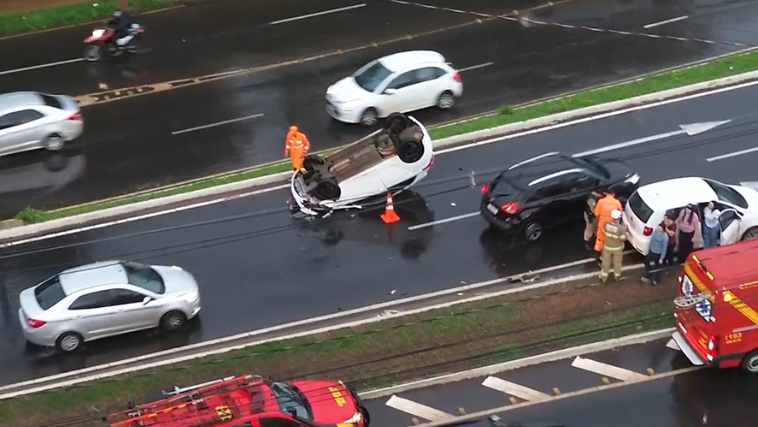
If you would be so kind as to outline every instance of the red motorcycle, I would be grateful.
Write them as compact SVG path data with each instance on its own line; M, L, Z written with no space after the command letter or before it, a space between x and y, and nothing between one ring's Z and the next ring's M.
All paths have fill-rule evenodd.
M85 46L84 58L89 61L95 62L101 60L104 55L113 56L123 53L136 53L136 40L140 35L144 33L145 29L136 23L132 23L129 29L128 36L126 36L131 38L122 46L118 45L114 29L109 27L102 27L94 29L91 34L84 40Z

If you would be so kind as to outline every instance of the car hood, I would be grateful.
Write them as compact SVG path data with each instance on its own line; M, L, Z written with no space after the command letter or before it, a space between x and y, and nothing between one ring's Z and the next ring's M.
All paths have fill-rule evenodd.
M734 189L738 192L744 197L748 204L748 209L752 211L758 211L758 191L752 188L746 186L736 185L729 186Z
M178 294L196 291L198 291L198 286L194 277L188 272L176 266L151 266L164 280L165 289L165 294Z
M368 92L366 91L358 85L353 77L348 77L338 81L327 89L327 98L330 102L343 103L355 101L360 99L365 96Z
M340 424L345 423L360 412L355 400L349 390L342 383L326 380L312 380L308 381L294 381L290 383L298 388L305 396L311 407L313 414L313 421L320 424Z

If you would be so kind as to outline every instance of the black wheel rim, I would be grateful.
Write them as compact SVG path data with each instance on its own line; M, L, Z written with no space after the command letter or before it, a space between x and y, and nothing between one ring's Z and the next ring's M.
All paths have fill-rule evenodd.
M412 144L405 143L407 144L403 144L403 156L407 159L416 159L420 157L418 144L416 144L410 143Z

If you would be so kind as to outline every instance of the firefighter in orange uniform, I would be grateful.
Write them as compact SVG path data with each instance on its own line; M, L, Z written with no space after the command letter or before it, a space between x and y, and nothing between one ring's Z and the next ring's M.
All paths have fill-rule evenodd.
M286 137L285 156L289 156L291 160L294 169L299 170L303 168L303 161L310 148L310 143L305 134L299 132L297 127L293 125L289 129L289 131Z
M596 239L594 247L594 250L599 257L604 245L605 238L604 227L607 222L611 221L611 215L614 210L622 211L622 206L619 200L615 198L614 191L609 188L604 191L605 196L596 202L594 213L597 220Z

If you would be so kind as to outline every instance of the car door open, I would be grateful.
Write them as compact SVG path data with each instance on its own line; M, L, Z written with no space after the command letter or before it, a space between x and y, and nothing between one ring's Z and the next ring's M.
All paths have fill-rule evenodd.
M725 209L719 217L719 224L721 229L720 244L722 246L735 243L739 241L741 236L741 219L739 213L734 209Z

